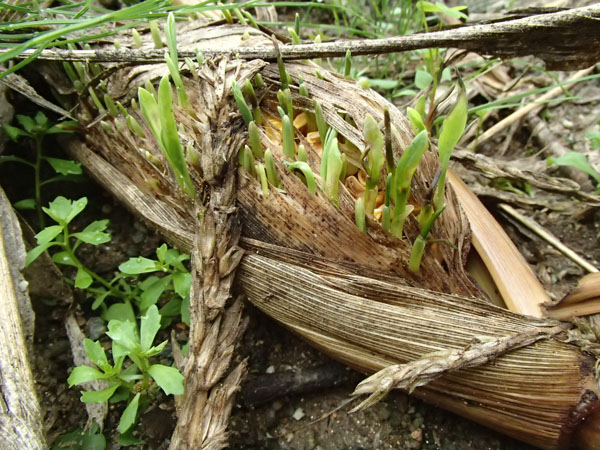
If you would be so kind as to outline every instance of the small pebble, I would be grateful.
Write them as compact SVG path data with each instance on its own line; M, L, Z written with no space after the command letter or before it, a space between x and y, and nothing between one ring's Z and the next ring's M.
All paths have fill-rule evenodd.
M275 367L272 365L268 367L265 372L268 374L271 374L275 372Z
M89 318L86 324L86 333L90 339L94 341L100 338L105 332L106 328L104 320L100 317L95 317Z
M305 415L305 413L303 409L301 408L297 408L294 412L292 416L296 421L298 421L302 419Z

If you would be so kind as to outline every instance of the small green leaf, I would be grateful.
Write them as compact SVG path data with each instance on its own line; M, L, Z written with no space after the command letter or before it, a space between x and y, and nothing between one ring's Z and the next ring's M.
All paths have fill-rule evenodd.
M427 72L423 70L417 70L415 74L415 84L417 88L422 90L426 88L433 80L433 79L432 75Z
M79 267L77 271L75 282L75 287L81 289L86 289L92 284L93 280L88 271L83 268Z
M138 99L142 113L156 141L160 143L161 130L162 132L161 125L159 108L154 96L152 93L145 89L140 87L138 90Z
M159 262L164 265L165 264L165 260L167 253L168 247L167 245L163 243L160 247L157 248L156 253Z
M169 318L179 316L181 313L181 308L182 300L179 298L172 298L167 304L160 308L159 312L162 319L169 317ZM164 320L161 320L161 328L164 328Z
M67 380L70 387L84 383L92 381L101 380L106 378L106 375L97 369L86 365L82 365L74 368Z
M106 219L94 221L87 226L80 232L71 234L72 236L77 238L84 242L94 245L99 245L110 241L111 239L110 234L104 232L108 226L109 220Z
M181 309L181 318L182 322L189 326L190 326L190 309L189 311L190 301L189 296L185 297L184 297L182 302Z
M67 265L77 267L77 262L73 259L72 255L65 251L61 251L52 255L52 259L56 264Z
M3 128L6 133L11 140L15 142L18 141L19 137L24 136L30 136L30 134L23 130L19 128L15 127L5 124L3 124Z
M173 274L173 286L175 291L180 297L185 298L189 296L190 289L191 283L191 274L187 272L180 272Z
M108 330L106 333L113 341L124 348L131 351L139 347L140 342L136 323L128 320L111 320L108 324Z
M103 370L109 366L105 351L101 345L98 341L93 341L87 337L83 342L85 351L90 361Z
M232 91L234 98L241 113L242 117L247 125L253 120L252 113L246 102L242 92L238 84L234 80L232 83Z
M250 147L252 150L253 156L258 159L263 158L264 152L260 138L258 128L255 122L251 121L248 125Z
M421 116L418 111L412 108L408 107L407 110L407 115L411 123L414 132L417 134L426 129L426 127Z
M283 152L286 157L293 160L295 157L296 152L295 149L294 132L293 125L289 117L287 115L282 118L282 136Z
M25 267L27 267L34 261L45 251L53 244L51 243L44 243L46 244L39 245L35 247L27 253L25 264Z
M141 394L137 393L128 405L121 416L118 428L120 434L122 434L128 431L136 422L137 413Z
M183 379L184 379L183 375L175 368L159 364L153 364L148 370L148 372L160 387L162 388L166 395L183 395L184 391Z
M146 258L139 256L141 257L131 258L127 261L123 263L118 267L120 271L126 274L132 275L146 273L155 272L161 270L161 265L157 261Z
M144 352L151 348L156 334L160 328L160 323L161 317L156 306L157 305L151 305L147 310L145 315L141 317L140 338L141 348Z
M47 227L35 235L36 240L39 245L47 243L53 241L55 237L62 233L64 226L60 225L56 225Z
M172 275L168 275L161 278L157 278L155 282L146 287L140 297L141 301L138 306L142 312L151 306L156 304L158 300L165 290L168 287L172 280Z
M19 123L27 133L31 134L35 134L34 131L36 127L36 123L33 118L23 115L17 115L16 117Z
M63 175L79 175L83 173L81 163L70 160L55 158L47 157L43 158L51 165L55 172L59 173Z
M80 399L82 402L87 403L103 402L107 401L113 395L116 390L122 383L118 382L106 389L98 391L88 391L82 392Z
M547 158L548 165L555 164L559 166L569 166L574 167L590 176L595 180L596 184L600 184L600 173L594 169L588 160L586 155L578 152L568 152L557 158Z
M131 434L131 431L130 431L126 433L119 434L117 438L117 442L120 446L125 447L135 445L139 445L144 444L144 441L138 438Z
M31 198L27 198L29 199L24 199L14 203L13 206L15 209L24 210L34 210L36 207L36 203L35 199Z
M50 216L54 220L61 225L69 224L87 205L87 198L83 197L75 201L68 200L65 197L59 196L54 201L50 202L48 208L43 207L44 212Z

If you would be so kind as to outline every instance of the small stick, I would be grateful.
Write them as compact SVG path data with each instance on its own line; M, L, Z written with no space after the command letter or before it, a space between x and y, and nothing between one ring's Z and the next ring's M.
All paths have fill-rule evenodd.
M507 204L499 204L498 207L504 211L554 247L574 262L586 270L591 273L598 272L598 269L594 266L586 261L563 243L551 233L532 219L523 215Z

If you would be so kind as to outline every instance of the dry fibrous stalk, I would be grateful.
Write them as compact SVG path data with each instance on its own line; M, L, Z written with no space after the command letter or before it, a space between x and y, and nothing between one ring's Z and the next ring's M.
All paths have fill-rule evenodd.
M420 233L416 215L409 215L404 225L404 240L385 234L376 220L368 216L366 234L355 225L353 188L339 183L336 202L320 188L311 193L304 180L289 169L281 147L281 133L267 124L260 129L262 146L271 152L279 186L269 186L244 169L237 169L234 156L243 147L247 132L229 90L234 79L240 87L260 73L265 85L255 86L264 116L277 113L277 90L283 87L279 66L259 60L247 62L211 59L183 74L183 83L192 109L177 105L173 107L181 142L188 150L190 175L196 190L195 204L184 195L138 110L128 107L128 114L142 124L142 134L119 123L122 117L102 118L90 108L85 143L70 141L68 148L109 191L180 248L194 251L191 353L186 362L186 396L180 406L180 417L172 448L218 448L226 443L225 427L232 397L244 370L238 365L219 387L214 385L226 371L235 340L243 327L239 300L230 300L236 266L238 288L258 307L335 358L368 373L399 364L422 361L447 351L447 357L438 362L444 375L415 390L415 395L541 448L558 448L569 443L574 429L597 399L593 361L575 345L560 342L569 325L518 315L489 304L463 268L470 245L470 226L451 187L445 190L446 207L431 231L432 245L427 247L419 272L409 270L410 242ZM389 109L392 145L396 159L413 139L409 124L400 111L372 91L364 90L344 78L302 62L285 65L291 80L289 94L282 88L284 104L289 95L295 113L314 113L318 102L328 126L336 130L341 142L360 151L365 149L362 131L367 114L382 123L385 107ZM109 93L126 105L136 88L169 72L165 65L121 68L106 80ZM439 165L435 153L425 153L412 180L411 200L417 207L426 203ZM188 24L182 50L204 35L215 49L224 42L242 44L243 27L201 28ZM321 154L296 125L294 146L315 174ZM297 82L300 76L311 97L302 96ZM245 238L240 238L238 207L243 218ZM268 45L267 38L255 32L251 38ZM462 362L448 364L452 357Z

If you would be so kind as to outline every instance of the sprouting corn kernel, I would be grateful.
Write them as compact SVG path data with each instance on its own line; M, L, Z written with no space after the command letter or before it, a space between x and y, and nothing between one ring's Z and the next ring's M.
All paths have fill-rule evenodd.
M302 130L307 124L307 116L305 112L302 112L294 118L293 123L294 127L297 129L302 131Z

